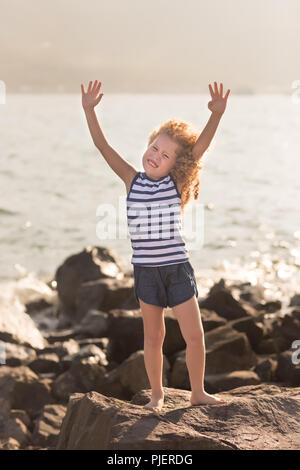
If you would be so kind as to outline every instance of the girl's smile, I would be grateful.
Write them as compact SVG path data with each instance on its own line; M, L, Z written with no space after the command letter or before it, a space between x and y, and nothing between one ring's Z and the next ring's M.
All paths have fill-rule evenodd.
M147 160L148 164L150 164L152 167L157 168L158 166L153 160L149 159Z
M159 179L169 173L173 167L175 163L178 149L178 144L167 135L165 134L159 134L149 146L145 153L144 153L142 162L145 169L146 174L150 177L156 177L153 179Z

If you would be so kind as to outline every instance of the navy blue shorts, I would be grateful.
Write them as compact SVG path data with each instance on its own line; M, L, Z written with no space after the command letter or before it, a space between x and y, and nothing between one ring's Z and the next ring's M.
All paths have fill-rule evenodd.
M195 295L198 300L198 293L194 270L189 261L170 265L153 267L133 265L134 279L134 286L135 296L138 302L138 298L149 304L164 307L173 307L189 299Z

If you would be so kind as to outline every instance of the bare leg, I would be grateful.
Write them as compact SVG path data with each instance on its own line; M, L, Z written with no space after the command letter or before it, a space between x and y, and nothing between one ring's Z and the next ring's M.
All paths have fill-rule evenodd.
M208 394L204 389L205 355L205 349L204 334L200 311L196 297L194 295L192 298L172 308L174 315L178 320L182 335L187 344L186 351L186 362L189 374L192 392L190 401L192 405L225 403L227 402L213 395Z
M163 315L163 307L159 307L154 305L148 304L139 299L139 301L143 318L144 336L144 356L145 366L151 387L152 394L151 401L145 405L145 408L158 412L162 409L164 401L164 393L162 383L163 358L162 347L165 335L165 327Z

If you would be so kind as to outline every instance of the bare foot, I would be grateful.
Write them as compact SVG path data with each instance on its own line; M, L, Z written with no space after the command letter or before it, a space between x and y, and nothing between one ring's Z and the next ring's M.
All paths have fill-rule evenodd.
M160 396L152 396L151 401L144 406L144 408L149 409L155 412L160 412L162 409L164 402L164 395Z
M224 404L229 403L225 400L217 397L206 392L204 392L200 395L195 396L191 395L191 397L190 402L192 406L201 405L207 405L207 404L211 405L220 404Z

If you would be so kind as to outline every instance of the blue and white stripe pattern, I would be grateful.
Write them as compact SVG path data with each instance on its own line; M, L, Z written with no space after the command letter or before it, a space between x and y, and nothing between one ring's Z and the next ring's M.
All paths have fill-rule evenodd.
M173 177L169 174L157 180L154 180L148 177L145 172L138 172L135 176L131 184L130 190L126 199L128 228L131 240L131 245L133 249L133 253L131 263L135 265L146 266L161 266L185 262L189 259L181 233L181 209L180 207L181 197Z

